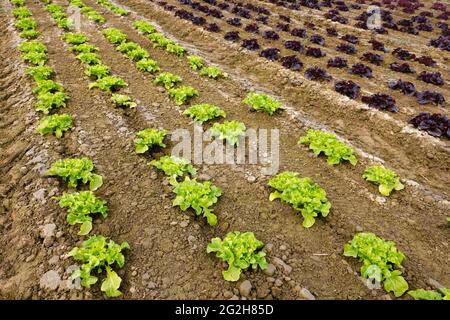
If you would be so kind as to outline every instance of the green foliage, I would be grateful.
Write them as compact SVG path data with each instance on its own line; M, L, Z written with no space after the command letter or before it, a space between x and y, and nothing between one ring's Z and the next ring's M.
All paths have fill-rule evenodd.
M272 115L279 110L282 110L283 108L280 102L274 99L268 95L263 93L257 93L251 92L253 93L249 93L243 101L243 103L253 108L254 110L269 113L267 114Z
M22 53L26 53L37 52L47 53L47 48L44 43L38 40L33 40L31 41L26 41L21 43L18 48Z
M78 33L68 32L63 36L63 40L67 43L73 45L78 45L83 44L89 41L89 40L84 34Z
M167 130L160 130L152 128L148 128L138 132L136 135L136 139L134 140L136 153L141 154L156 146L162 147L163 148L167 146L163 142L167 134Z
M183 112L183 114L188 116L197 121L201 123L206 122L215 118L220 117L226 117L226 113L220 108L214 105L206 104L197 104L199 105L194 105L190 107Z
M107 28L102 31L103 34L108 40L109 41L114 44L120 44L126 41L127 41L127 35L120 30L115 28Z
M25 0L10 0L11 4L17 7L23 7L25 4Z
M179 86L181 87L173 88L169 89L169 96L174 99L175 103L178 105L182 105L188 101L190 99L196 96L199 94L197 90L190 86Z
M71 277L72 279L81 278L81 285L88 288L99 280L96 276L90 273L100 274L105 269L107 274L101 285L101 290L109 297L116 297L122 294L118 289L119 289L122 280L112 268L115 263L120 268L124 267L125 259L122 251L125 249L130 249L128 242L123 242L119 245L112 240L100 235L95 235L84 241L81 247L75 247L68 253L67 257L73 257L75 260L83 262L83 263L79 269L75 270Z
M110 75L110 71L108 66L100 63L101 64L97 64L90 66L88 66L85 70L84 74L90 77L94 77L95 79L99 79Z
M320 214L324 217L328 216L331 206L331 205L326 196L326 191L312 182L310 178L307 177L303 178L298 177L298 173L286 171L269 180L268 185L276 190L270 194L269 200L272 201L278 199L291 205L295 210L300 211L304 219L302 225L306 228L313 226L315 222L315 218Z
M124 54L127 57L135 61L138 61L142 59L147 58L149 57L149 53L143 48L138 44L133 42L124 42L118 46L117 50Z
M28 17L19 19L15 22L15 26L23 31L30 30L35 30L37 26L37 24L33 17Z
M416 300L450 300L450 289L444 288L439 289L440 292L429 290L419 289L411 291L408 291L408 294Z
M99 79L98 78L96 82L90 84L89 87L90 89L94 88L98 88L104 91L111 92L116 91L123 87L127 87L127 83L122 79L116 76L106 76L104 77Z
M252 232L229 232L222 241L220 238L213 238L207 247L207 253L216 252L216 257L228 263L228 269L222 272L223 276L226 281L238 281L242 271L247 269L251 266L255 270L259 266L262 270L266 269L268 265L265 258L266 254L261 250L264 246L264 243L256 239L256 238Z
M173 43L168 43L165 48L167 52L172 53L180 57L184 55L187 51L185 48L177 44Z
M98 213L104 218L106 218L108 209L106 205L106 202L96 197L92 191L80 191L82 192L70 193L65 193L60 197L54 198L59 201L59 206L62 208L67 208L68 214L66 220L69 225L81 224L80 228L79 235L87 235L92 229L92 214Z
M54 93L59 91L63 93L64 89L62 85L52 80L43 80L38 82L37 81L37 86L33 89L33 93L36 94L41 94L51 92L49 93Z
M159 74L154 81L155 84L164 86L167 89L173 88L176 84L182 82L182 78L169 72L164 72L160 74Z
M173 180L171 182L174 186L173 192L177 195L173 202L173 206L179 206L182 211L185 211L190 208L194 210L197 216L201 215L206 218L209 225L214 226L217 224L217 216L215 215L210 207L217 202L222 193L221 189L213 185L208 180L202 183L195 180L195 179L192 180L186 176L184 181L179 183Z
M202 57L192 55L187 57L190 67L194 70L198 70L202 69L204 65L204 61Z
M130 108L132 109L137 107L137 103L132 100L128 95L118 94L112 94L111 101L118 107L126 108Z
M168 176L175 179L179 177L183 177L184 175L189 174L192 176L196 176L196 170L189 161L183 158L178 157L174 156L164 156L157 160L152 160L149 164L161 170Z
M67 114L56 114L54 115L46 116L40 120L37 130L41 135L54 134L57 138L61 138L65 132L72 128L73 120L71 115Z
M169 45L171 44L175 44L175 42L174 41L167 38L162 34L160 33L152 33L147 35L148 39L153 42L155 48L160 47L165 48Z
M134 22L133 25L138 31L146 35L151 34L156 32L156 28L152 25L146 21L142 20L138 20Z
M125 16L129 14L130 13L126 10L121 8L114 5L108 0L96 0L96 4L97 3L107 8L113 12L122 16Z
M92 8L87 6L85 6L81 8L81 13L83 13L88 19L97 23L103 24L106 20L104 17Z
M215 66L210 66L208 67L203 67L200 71L200 75L210 77L208 78L216 79L223 78L227 76L226 74L221 71L221 69Z
M99 48L94 45L85 43L83 43L81 44L72 46L72 47L68 49L73 52L80 53L94 53L99 51Z
M379 192L383 195L388 197L393 190L398 191L404 189L404 185L400 181L400 179L396 173L392 170L388 169L381 165L373 165L375 166L367 167L363 175L363 178L368 181L373 182L379 186Z
M52 67L48 66L43 66L40 65L36 66L27 68L26 73L32 77L36 81L34 82L39 82L44 80L48 80L53 75L54 71Z
M37 52L33 51L22 55L22 59L25 61L38 66L42 66L43 65L47 62L48 58L46 53L44 52Z
M47 5L46 10L50 13L52 17L56 22L58 26L59 27L63 29L68 29L72 26L72 22L68 19L63 7L59 5L55 4L51 4Z
M36 110L39 111L43 112L44 114L48 114L54 109L60 108L66 106L66 102L69 98L68 97L64 92L59 91L54 93L49 92L43 93L38 95L37 100L36 106Z
M352 148L348 146L344 143L338 140L338 138L333 134L328 133L318 130L313 130L311 129L307 131L306 136L301 137L298 143L301 144L307 144L317 157L322 152L328 157L327 160L328 164L333 165L338 164L344 161L349 161L352 165L356 165L357 159Z
M20 37L26 39L36 39L40 34L40 33L33 29L29 29L31 30L25 30L20 33Z
M384 287L387 292L393 292L396 297L399 297L407 291L408 285L404 278L401 276L402 272L393 268L400 268L405 257L403 253L397 250L394 242L390 241L386 241L372 233L366 233L357 233L350 242L345 245L344 250L344 256L358 258L363 264L360 271L362 277L375 280L380 282L384 282Z
M70 3L73 5L79 7L77 8L81 8L85 7L85 5L82 0L70 0Z
M64 18L56 20L57 26L62 29L67 30L68 30L73 26L73 22L67 18Z
M88 65L94 65L99 64L101 63L101 59L99 55L97 53L89 52L87 53L81 53L76 56L77 59L82 63Z
M68 182L68 186L75 189L80 181L84 184L89 183L89 187L91 191L95 191L102 186L103 182L102 176L93 173L94 167L94 163L89 159L84 157L82 158L70 158L58 160L53 163L51 167L47 172L46 175L51 176L57 176Z
M239 137L245 137L246 127L244 123L236 121L226 121L223 123L214 123L210 130L212 137L216 137L221 140L226 140L230 145L234 145L239 146Z
M20 19L30 17L32 16L32 13L28 8L24 7L19 7L12 10L13 17L14 16L17 20L17 18Z
M140 60L136 63L136 65L137 69L144 72L154 73L160 70L160 68L155 60L145 58Z

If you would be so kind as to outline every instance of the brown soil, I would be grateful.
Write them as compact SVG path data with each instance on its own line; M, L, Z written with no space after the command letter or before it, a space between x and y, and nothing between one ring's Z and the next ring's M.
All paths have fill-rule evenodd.
M24 74L25 65L19 61L17 32L13 28L9 5L3 1L0 13L2 43L0 68L2 97L0 129L1 163L0 194L3 204L0 208L0 268L0 298L56 299L103 298L97 285L90 290L70 289L62 285L54 291L40 288L39 281L44 273L55 269L64 280L69 276L68 269L74 262L63 257L72 247L81 243L77 228L66 225L64 213L50 197L66 191L64 184L42 175L52 162L63 157L89 156L104 179L104 184L97 194L107 200L110 211L108 219L95 221L93 232L130 243L132 250L126 254L126 265L119 273L124 280L121 290L125 299L223 299L238 294L239 283L248 278L253 286L251 298L301 299L300 288L306 288L320 299L384 299L384 290L369 290L358 276L359 263L342 256L343 245L358 231L369 231L396 242L398 248L406 254L405 276L411 288L428 287L431 278L448 287L450 277L447 217L450 207L448 199L450 169L448 141L439 140L413 130L404 130L409 113L404 107L399 114L387 118L384 113L368 109L358 102L350 101L318 84L307 81L300 74L284 70L279 64L267 62L224 41L221 35L210 34L188 23L178 20L155 4L141 0L117 1L133 11L128 17L119 17L90 1L84 1L103 14L108 22L103 26L91 24L83 17L82 30L99 49L103 62L130 85L125 92L138 101L137 111L124 112L113 107L107 94L88 89L89 80L84 76L82 67L61 39L61 34L39 1L27 1L27 6L32 10L49 53L49 64L56 70L56 80L63 84L71 99L65 111L75 116L75 129L60 141L53 137L42 137L34 132L39 116L34 110L34 98L31 92L32 83ZM171 206L172 194L164 178L146 165L152 156L135 154L133 150L134 133L146 127L160 127L169 130L184 128L192 131L193 126L162 90L151 83L153 78L140 72L102 36L101 29L110 26L121 29L134 41L146 48L162 69L180 75L186 84L194 86L201 94L193 102L208 102L222 107L227 113L227 118L244 122L248 128L278 128L280 132L281 170L293 170L310 177L326 190L333 207L328 219L319 219L311 229L304 229L292 208L277 201L269 202L268 178L260 173L261 166L201 165L198 170L223 190L223 195L215 206L220 222L216 228L208 227L204 221ZM210 239L234 230L252 231L267 245L268 261L274 263L279 259L292 267L292 271L278 267L274 275L268 276L261 272L246 271L237 284L222 280L223 264L205 250ZM212 63L218 64L231 75L228 79L218 81L205 79L189 68L186 60L152 47L151 43L132 28L132 21L144 17ZM313 125L333 130L360 150L358 166L329 166L323 158L316 159L307 149L297 145L298 137ZM382 159L406 180L406 190L395 193L384 202L378 197L377 188L360 179L364 168L373 163L370 153ZM262 89L274 93L288 106L288 110L273 117L250 111L240 103L250 89ZM40 226L55 223L58 231L50 241L41 237ZM379 88L376 81L365 81L368 92ZM153 155L169 154L173 145L169 144L167 148ZM408 104L403 96L395 96L401 106ZM248 176L256 177L256 182L249 182ZM281 286L274 285L275 279L281 280ZM67 1L54 1L67 7ZM37 196L42 188L45 198Z

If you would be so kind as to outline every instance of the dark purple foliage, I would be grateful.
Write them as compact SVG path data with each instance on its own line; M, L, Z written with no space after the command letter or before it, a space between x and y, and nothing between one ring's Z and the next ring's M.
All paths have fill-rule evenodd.
M335 91L352 99L356 99L358 96L360 92L360 86L350 80L344 80L340 81L335 82Z
M399 30L399 31L410 34L417 35L420 33L413 27L401 27Z
M303 51L304 47L301 43L301 42L293 40L289 40L284 43L285 48L288 49L299 52Z
M294 28L293 30L292 28L291 35L303 38L307 37L306 36L306 30L299 28Z
M367 53L364 53L361 59L362 61L366 61L379 66L384 59L381 55L370 52L365 52Z
M327 67L333 67L340 68L347 67L347 60L343 58L339 57L337 57L329 59L327 63Z
M450 138L450 119L444 115L440 114L421 113L409 121L412 125L420 130L426 131L429 134L436 137L445 137Z
M242 25L241 20L240 18L230 18L226 20L227 23L234 26L240 26Z
M224 36L224 39L229 41L236 42L240 40L239 32L235 31L229 31L231 32L227 32Z
M330 81L332 78L326 71L318 67L314 66L309 68L305 71L305 75L306 79L316 81L320 81L324 80L326 81Z
M419 24L417 27L418 30L422 31L429 32L433 31L433 29L432 25L428 23L429 24Z
M430 41L429 45L446 51L450 51L450 36L439 36L439 37Z
M268 24L269 17L267 16L258 16L256 19L256 21L260 22L266 25Z
M327 28L326 30L328 35L331 36L338 36L338 33L336 29L334 28Z
M281 15L280 14L279 18L284 21L289 23L291 22L291 18L289 16Z
M432 9L440 11L445 11L447 10L446 5L440 2L436 2L431 6L431 10Z
M219 26L215 23L210 23L212 24L208 24L205 28L207 31L214 32L220 32L221 30Z
M384 44L376 40L372 39L368 42L372 44L372 49L378 51L387 52L387 50L384 45Z
M286 56L281 58L281 60L283 67L296 71L300 70L304 64L294 55L290 56Z
M290 26L289 24L279 23L278 23L276 27L278 29L276 30L287 32L291 31L290 30Z
M310 22L305 22L304 25L305 27L312 30L316 30L316 27L314 23Z
M256 50L260 49L260 45L258 43L257 39L244 39L242 44L242 48L243 47L249 50Z
M349 34L342 36L341 39L350 43L355 44L359 43L358 37L357 37L353 35L347 35Z
M429 56L422 56L417 58L414 60L420 63L426 65L424 66L432 67L436 65L436 61Z
M356 49L354 45L348 44L343 43L338 45L337 44L336 50L340 52L342 52L348 54L355 54L357 50Z
M369 107L374 108L380 110L384 110L392 112L398 112L398 108L396 105L396 101L390 96L386 94L377 93L370 96L363 96L361 101L369 105Z
M402 60L410 60L415 58L416 56L408 51L404 49L400 48L396 48L396 49L392 51L392 55L393 55L399 59Z
M262 35L264 37L262 38L273 40L277 40L281 37L275 32L270 30L268 31L264 31Z
M413 22L407 19L402 19L398 21L397 24L401 26L410 27L414 26L413 25Z
M308 56L311 56L316 58L320 58L326 56L326 55L320 48L308 47L306 50L305 54Z
M260 53L260 56L265 58L269 60L278 60L279 58L279 54L280 50L276 48L269 48L264 50L263 49Z
M252 33L258 33L259 31L259 27L256 23L252 23L252 24L247 25L244 30L247 32Z
M349 70L349 73L361 76L361 77L370 78L372 77L372 69L364 64L358 63L353 65L352 66Z
M397 72L406 73L415 73L415 70L412 68L406 63L391 63L390 65L390 69Z
M325 40L321 35L315 34L311 36L310 39L311 42L322 46L325 42Z
M194 25L202 25L206 24L206 19L202 17L196 17L198 16L194 17L193 16L192 20L191 20Z
M393 90L399 90L404 94L410 96L414 96L416 93L416 89L413 83L399 79L400 80L390 80L388 83L388 87Z
M420 80L424 81L424 82L440 86L444 84L444 81L442 77L441 73L437 72L429 72L423 71L418 75L417 79Z
M443 95L439 93L434 91L430 91L426 90L426 91L416 93L416 97L419 104L427 104L431 103L437 105L441 105L445 103L445 99Z

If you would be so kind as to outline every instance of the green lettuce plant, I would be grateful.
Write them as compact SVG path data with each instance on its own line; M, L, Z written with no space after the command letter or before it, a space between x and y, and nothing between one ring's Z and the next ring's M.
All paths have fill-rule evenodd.
M19 8L14 8L12 11L13 16L17 19L27 18L32 16L32 12L26 7L17 7Z
M25 30L20 33L20 37L26 39L36 39L40 34L39 32L33 29L29 29L31 30Z
M282 110L283 108L280 102L274 99L268 95L263 93L257 93L251 92L253 93L249 93L243 101L243 103L253 108L254 110L269 113L267 114L272 115L279 110Z
M210 132L212 137L216 137L221 140L226 140L229 144L239 146L239 137L245 137L246 126L242 122L234 121L226 121L223 123L216 123L211 127Z
M173 88L176 84L182 82L182 78L169 72L163 72L156 77L154 81L155 84L163 86L167 89Z
M54 73L54 71L52 67L44 65L40 65L36 66L27 68L26 73L32 77L36 83L44 80L49 80L52 76Z
M96 53L90 52L86 53L81 53L76 56L77 59L82 63L88 65L94 65L101 64L101 60L100 56Z
M408 291L408 294L416 300L450 300L450 289L445 288L441 288L440 287L439 292L431 290L417 289L418 290Z
M198 104L190 107L183 112L183 114L188 116L198 122L203 123L216 118L221 117L226 117L226 113L220 108L214 105L206 104Z
M136 134L136 139L134 140L136 153L140 154L144 153L150 149L157 146L164 148L166 146L163 142L167 134L167 130L160 130L152 128L148 128L140 131Z
M63 39L66 43L73 45L78 45L83 44L89 41L89 40L84 34L78 33L69 32L64 34Z
M401 276L402 272L395 268L401 268L405 255L397 249L394 242L390 241L386 241L372 233L366 233L362 232L355 235L351 241L344 246L344 256L358 258L362 265L360 272L362 277L375 280L379 282L383 282L386 292L393 292L396 297L403 295L408 289L408 285L405 279Z
M400 179L396 173L392 170L388 169L381 165L375 165L365 169L363 176L364 179L379 185L379 192L383 195L388 197L393 190L398 191L404 189L404 185L400 181Z
M204 61L202 57L192 55L187 57L188 61L188 62L190 66L193 70L201 70L204 66Z
M203 67L200 71L200 75L210 77L208 78L216 79L223 78L227 76L224 72L222 72L220 68L216 66L210 66L208 67Z
M144 72L154 73L161 70L160 69L160 68L155 60L154 60L146 58L139 60L136 64L137 69Z
M331 205L326 196L325 190L316 185L308 177L300 178L298 173L294 172L286 171L269 180L268 185L276 190L270 194L269 200L272 201L276 199L280 199L283 202L290 204L293 208L301 213L304 219L302 225L306 228L313 226L315 222L315 219L319 214L324 217L328 216L331 206Z
M167 52L172 53L180 57L184 55L187 51L185 48L177 44L172 43L168 43L165 48Z
M65 132L71 129L73 124L73 120L71 115L67 114L56 114L54 115L46 116L39 121L39 125L37 130L41 135L54 134L57 138L61 138Z
M38 84L34 87L32 92L35 94L41 94L50 92L51 93L59 92L63 92L64 90L63 86L60 84L52 80L43 80L36 83Z
M61 108L66 106L66 103L69 98L64 92L59 91L54 93L48 92L39 94L37 98L36 109L37 111L41 111L45 114L49 114L53 109Z
M71 51L77 53L94 53L99 51L99 48L96 46L91 44L85 43L81 43L83 44L74 45L68 49Z
M50 176L56 176L61 178L65 181L67 181L69 188L76 188L80 182L84 184L89 183L89 187L91 191L95 191L102 186L103 182L102 176L97 174L93 173L94 167L94 163L89 159L84 157L82 158L68 158L55 161L45 175Z
M137 103L132 100L128 95L118 94L112 94L111 101L112 102L118 107L124 108L128 108L132 109L137 107Z
M317 156L323 153L327 156L327 160L328 164L333 165L338 164L344 161L349 161L352 165L356 165L357 159L352 148L348 146L344 143L339 140L334 134L327 133L319 130L314 130L310 129L305 136L301 137L298 143L303 144L309 145L309 147Z
M189 177L185 177L185 181L179 182L172 180L171 182L174 187L173 192L177 195L173 202L173 206L179 206L182 211L185 211L190 208L194 210L197 216L201 215L206 218L209 225L214 226L217 224L217 216L215 215L210 207L217 202L222 193L221 189L213 185L208 181L202 182L198 182L194 179L191 180Z
M87 67L84 72L86 76L92 77L95 79L100 79L110 75L110 70L108 66L100 63L101 64L97 64L93 65Z
M119 90L119 89L127 86L127 83L122 79L116 76L106 76L99 79L98 78L96 82L90 84L89 87L90 89L94 88L98 88L102 90L103 91L111 92Z
M178 87L169 89L169 96L174 100L177 105L182 105L188 101L190 99L197 96L199 94L197 90L190 86L182 86Z
M80 9L81 13L85 15L88 19L96 23L102 24L106 22L106 19L100 14L92 8L87 6L85 6Z
M73 248L66 256L73 257L76 261L80 261L83 263L79 269L75 270L71 277L72 279L81 278L81 285L88 288L93 284L97 283L98 279L97 275L106 270L106 276L103 281L100 289L105 293L107 297L116 297L122 294L119 289L122 280L112 268L115 263L121 269L125 263L125 259L122 251L131 248L127 242L123 242L119 245L112 240L100 235L96 235L83 242L82 246Z
M228 233L223 240L219 238L213 238L207 247L207 253L215 252L217 257L223 261L228 263L228 269L222 272L224 280L234 282L239 280L242 271L247 269L251 266L255 270L259 267L263 270L267 268L268 264L265 258L266 254L262 249L264 247L264 243L258 240L251 231L242 233L237 231Z
M22 59L27 62L31 63L31 64L39 66L43 65L47 62L48 58L46 53L44 52L37 52L33 51L22 55Z
M146 21L142 20L138 20L134 22L133 25L138 31L146 35L151 34L156 32L156 28L152 25Z
M107 28L102 31L103 35L107 38L107 40L114 44L120 44L127 41L128 38L127 35L120 30L115 28Z
M163 171L166 176L176 179L183 176L187 175L196 176L196 170L189 161L183 158L178 157L174 156L163 156L158 160L154 160L148 163L158 169Z

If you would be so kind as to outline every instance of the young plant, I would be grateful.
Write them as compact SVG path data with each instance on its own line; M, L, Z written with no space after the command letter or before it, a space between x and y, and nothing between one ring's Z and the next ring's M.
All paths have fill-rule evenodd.
M245 137L246 127L244 123L236 121L226 121L223 123L214 123L210 130L212 137L216 137L221 140L226 140L230 145L234 145L239 146L239 137Z
M235 231L237 232L229 232L223 240L219 238L213 238L207 247L207 253L215 252L217 257L223 261L228 263L228 269L222 272L224 280L234 282L239 280L242 271L247 269L251 266L254 270L258 268L258 265L264 271L268 265L265 258L266 253L261 250L264 246L264 243L258 240L252 232L245 232L243 233Z
M137 69L144 72L154 73L160 70L160 68L155 60L145 58L140 60L136 63L136 65Z
M63 86L60 84L52 80L43 80L38 82L36 87L35 88L34 87L32 92L35 94L52 93L59 92L63 92L64 90Z
M393 190L398 191L404 189L404 185L400 181L400 179L396 173L392 170L388 169L381 165L375 165L365 169L363 176L363 178L368 181L372 182L379 185L379 192L383 195L388 197Z
M173 88L169 89L169 96L174 99L175 103L178 105L182 105L192 98L198 96L198 91L192 87L190 86L179 86L181 87Z
M150 128L139 131L136 135L136 139L134 140L136 153L141 154L156 146L164 148L167 146L163 142L167 134L167 130L161 130Z
M40 120L37 130L41 135L54 134L57 138L61 138L65 132L72 128L73 120L71 115L67 114L56 114L54 115L46 116Z
M190 67L194 70L201 70L204 66L204 61L201 57L197 56L194 56L192 55L187 57Z
M84 43L77 45L73 45L69 50L76 53L94 53L99 51L99 48L94 45L85 43Z
M147 22L143 20L138 20L134 22L133 25L138 31L146 35L151 34L156 32L156 28L154 26Z
M28 8L24 7L19 7L12 10L12 12L13 16L17 19L20 19L27 18L32 16L32 13Z
M103 23L107 20L100 14L92 8L90 7L85 6L81 8L81 13L82 13L90 20L96 23L102 24Z
M99 213L104 218L106 218L108 209L106 205L106 202L96 197L92 191L80 191L82 192L70 193L65 193L60 197L54 198L59 201L59 206L62 208L67 208L68 214L66 220L69 225L81 224L78 235L87 235L92 229L92 214Z
M197 121L201 123L206 122L215 118L220 117L226 117L226 113L220 108L214 105L206 104L197 104L199 105L194 105L190 107L183 112L183 114L188 116Z
M298 143L301 144L307 144L314 154L318 156L323 152L327 156L327 160L328 164L333 165L338 164L344 161L349 161L352 165L356 165L357 159L352 148L340 141L338 139L334 134L327 133L319 130L314 130L310 129L305 136L301 137Z
M177 44L173 43L168 43L165 48L167 52L172 53L180 57L184 55L187 51L185 48Z
M96 65L101 63L101 59L99 55L97 53L89 52L87 53L81 53L76 56L77 59L82 63L88 65Z
M35 40L31 41L26 41L20 44L18 48L22 53L39 52L47 53L47 48L44 43L38 40Z
M188 160L174 156L164 156L157 160L152 160L149 164L164 172L166 176L170 177L176 180L178 177L182 177L189 174L192 176L196 176L196 170Z
M64 107L66 106L66 102L69 98L68 97L64 92L59 91L54 93L49 92L43 93L38 95L37 100L36 106L36 110L39 111L43 112L44 114L48 114L54 109Z
M221 69L215 66L210 66L208 67L203 67L200 71L200 75L210 77L208 78L217 79L226 77L226 74L221 71Z
M127 83L122 79L116 76L106 76L104 77L99 79L95 82L89 85L89 89L96 88L98 88L104 91L111 92L116 91L123 87L127 87Z
M45 64L47 62L48 58L46 53L44 52L40 52L32 51L22 55L22 59L25 61L37 66L41 66Z
M80 33L76 33L68 32L70 33L65 33L64 37L63 35L63 40L67 43L73 45L78 45L83 44L89 41L89 39L84 35Z
M384 282L384 287L387 292L393 292L396 297L403 295L408 289L408 285L404 278L401 276L402 272L394 268L400 268L405 256L402 252L398 251L393 241L386 241L372 233L366 233L357 233L350 242L346 244L344 248L344 256L358 258L362 263L361 271L361 276L368 279L374 279L379 282Z
M132 109L137 107L137 103L132 100L128 95L118 94L112 94L111 101L112 102L118 107L124 108L128 108Z
M29 29L31 30L25 30L20 33L20 37L26 39L36 39L40 34L40 33L33 29Z
M304 219L302 224L305 228L309 228L313 226L315 222L315 218L320 214L322 217L326 217L329 213L331 205L326 196L326 192L316 184L313 183L309 177L302 178L298 177L298 173L286 171L269 180L268 185L276 190L270 194L269 200L272 201L278 199L291 205L295 210L300 211Z
M112 268L115 263L120 268L124 267L125 259L122 251L125 249L130 249L128 242L123 242L119 245L112 240L100 235L96 235L83 242L82 246L73 248L67 255L69 257L73 257L75 260L83 262L83 263L79 269L75 270L71 276L72 279L81 278L81 285L88 288L93 284L97 283L98 279L97 275L106 270L106 277L103 281L101 287L101 291L105 292L107 297L116 297L122 294L118 289L119 289L122 280ZM95 273L96 275L92 275L91 273Z
M450 300L450 289L445 288L441 288L440 287L439 292L431 290L417 289L418 290L408 291L408 294L416 300Z
M206 218L209 225L214 227L217 223L217 216L215 215L210 207L217 202L222 193L221 189L213 185L208 181L202 182L198 182L194 179L192 180L186 176L184 181L179 183L172 180L171 182L174 186L173 192L177 195L173 202L173 206L179 206L182 211L185 211L190 208L194 210L197 216L201 215Z
M37 25L36 21L31 17L25 17L27 18L22 18L18 20L15 22L15 26L23 31L30 30L35 30L37 26Z
M23 7L25 4L25 0L10 0L11 4L17 7Z
M102 32L105 37L112 43L117 45L127 41L127 35L120 30L115 28L107 28L102 31Z
M130 50L124 53L125 56L130 59L136 61L149 58L149 54L146 50L139 46L138 47L132 50Z
M51 167L46 174L48 176L57 176L68 182L68 186L71 188L76 188L79 182L84 184L89 183L89 187L91 191L95 191L102 186L103 182L102 176L93 173L94 167L94 163L89 159L84 157L82 158L70 158L58 160L53 163Z
M253 108L254 110L269 113L267 114L272 115L279 110L282 110L283 108L280 102L274 99L268 95L263 93L257 93L251 92L253 93L249 93L243 101L243 103Z
M153 42L154 49L155 48L159 48L157 47L166 48L168 45L173 44L171 45L175 44L175 42L167 38L162 34L158 33L147 34L148 39Z
M39 66L29 67L26 71L26 73L32 77L36 83L44 80L49 80L53 74L54 72L53 68L49 66L43 66L37 65Z
M178 83L182 82L182 78L181 77L168 72L164 72L160 74L159 74L154 81L155 84L163 86L168 90L168 89L172 88Z
M101 64L97 64L90 66L88 66L85 70L84 74L90 77L94 77L96 79L100 79L110 75L110 71L108 66L100 63Z

